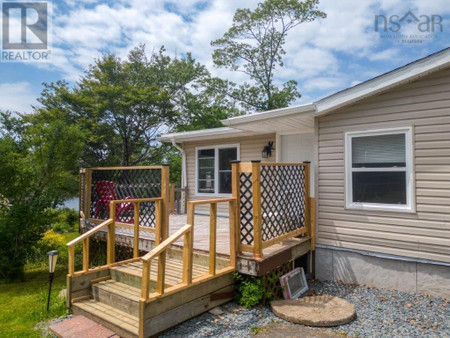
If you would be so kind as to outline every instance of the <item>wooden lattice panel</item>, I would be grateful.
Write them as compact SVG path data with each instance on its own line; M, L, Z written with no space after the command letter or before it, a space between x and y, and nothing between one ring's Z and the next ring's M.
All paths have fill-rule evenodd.
M261 165L261 202L262 224L262 240L265 241L281 236L301 228L305 225L306 207L305 184L305 167L301 165L278 166L268 165Z
M240 173L240 240L242 244L253 244L254 238L253 210L252 178L252 172L246 173Z
M280 277L288 273L293 270L293 263L294 262L290 261L274 269L262 277L264 288L266 290L266 294L264 296L263 301L264 305L268 300L283 298L283 292L282 287L280 283Z
M85 192L86 174L84 171L79 173L79 211L83 211L84 213L85 207Z
M114 200L148 198L161 196L161 169L128 169L126 170L118 169L106 170L92 170L91 197L90 212L91 218L100 219L109 219L109 201ZM140 203L140 226L155 227L155 202ZM133 223L134 209L132 203L121 203L116 207L117 221L125 223Z

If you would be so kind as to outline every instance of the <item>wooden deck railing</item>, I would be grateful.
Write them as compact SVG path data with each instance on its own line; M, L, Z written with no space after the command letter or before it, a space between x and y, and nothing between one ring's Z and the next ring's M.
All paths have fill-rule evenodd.
M313 243L314 237L313 218L311 212L313 205L310 195L310 163L263 163L256 161L249 163L242 163L235 161L232 165L232 176L233 196L237 202L237 221L240 231L237 243L239 252L250 252L257 258L263 258L263 249L293 237L301 235L309 235Z
M179 291L190 286L194 279L192 265L193 267L193 233L195 226L194 214L196 205L210 205L210 227L209 250L208 273L196 277L195 282L200 283L209 279L215 276L224 274L234 270L236 265L236 252L237 248L236 241L236 198L222 198L218 199L193 201L188 202L187 224L165 240L141 258L143 265L141 295L141 301L146 303L157 297L159 297L167 292ZM230 212L230 255L229 266L217 270L216 263L217 252L216 248L217 236L217 203L228 203ZM167 249L184 235L183 253L182 254L183 266L182 279L181 284L175 285L165 289L165 256ZM151 261L158 257L157 278L156 291L150 294L150 277Z
M99 223L109 218L109 200L118 200L127 199L126 203L133 199L159 197L163 197L163 193L167 193L167 208L169 208L169 199L170 195L169 182L169 167L164 165L155 165L153 166L108 167L87 168L80 170L79 201L80 223L82 229L84 226L84 220L88 220L92 223ZM131 223L132 216L125 211L116 215L122 223ZM150 226L149 220L145 220L141 225Z
M69 268L69 277L75 273L75 245L82 242L83 246L83 267L82 272L87 272L89 269L89 241L91 237L100 231L106 228L107 232L106 237L106 264L100 267L104 268L112 266L115 262L115 242L116 244L115 231L116 227L120 227L133 230L134 231L133 246L133 258L139 258L139 232L143 230L155 233L155 240L156 246L161 241L164 231L163 224L162 197L156 198L147 198L128 200L114 200L110 202L110 217L93 228L78 237L67 244L68 248ZM155 214L156 224L155 228L143 227L139 225L140 213L139 204L153 202L155 203ZM129 203L133 204L134 212L134 225L118 222L115 214L117 205L122 203Z
M195 224L194 216L195 214L195 207L199 205L210 205L210 228L209 235L210 233L209 246L209 274L214 276L216 273L216 253L217 231L217 204L222 203L228 203L229 209L229 226L230 248L230 267L236 267L237 245L237 207L236 209L237 201L235 197L229 198L221 198L208 200L188 201L187 220L188 224Z
M193 225L187 224L157 246L141 258L143 264L142 275L141 300L148 301L150 295L149 291L151 262L154 258L158 257L158 267L157 276L156 293L160 295L164 294L165 288L165 254L168 248L181 237L184 236L183 259L183 265L182 282L187 286L192 283L192 273L193 251L193 235L192 233Z
M82 169L80 173L80 222L89 221L94 227L67 244L69 257L69 276L76 274L85 273L97 269L105 269L115 265L139 259L139 249L140 231L155 233L155 245L157 245L168 236L169 213L169 167L165 165L159 166L119 167L106 167ZM106 264L90 269L89 252L89 240L96 234L106 229ZM116 262L115 252L116 238L116 227L133 230L133 258ZM75 245L83 242L83 270L75 272ZM156 197L138 198L142 194L157 195ZM122 197L112 200L108 200L113 196ZM154 208L149 208L149 204L154 204ZM145 210L141 212L141 207Z

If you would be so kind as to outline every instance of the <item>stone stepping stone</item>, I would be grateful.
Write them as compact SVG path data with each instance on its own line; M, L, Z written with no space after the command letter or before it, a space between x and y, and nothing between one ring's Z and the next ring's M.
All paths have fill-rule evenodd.
M61 338L121 338L112 331L89 319L83 316L79 315L50 326L50 330L57 336Z
M274 301L271 302L271 308L273 313L277 316L287 321L305 325L323 327L327 327L340 325L348 323L356 318L356 313L352 304L341 298L329 295L322 295L320 296L310 296L297 299Z

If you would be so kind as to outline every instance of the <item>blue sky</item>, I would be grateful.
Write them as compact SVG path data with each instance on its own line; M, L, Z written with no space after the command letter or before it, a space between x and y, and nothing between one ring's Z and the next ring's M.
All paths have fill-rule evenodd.
M254 8L259 1L247 0L235 1L223 0L199 1L195 0L169 1L161 0L95 1L60 0L53 2L52 39L52 60L47 63L0 63L0 109L25 112L30 111L42 89L42 83L65 79L73 83L83 74L83 70L97 58L103 54L113 53L123 57L137 44L145 43L148 51L157 50L163 44L169 54L179 56L189 51L215 75L239 82L245 81L246 77L239 73L218 69L212 66L210 41L219 38L231 26L233 14L238 7ZM319 6L329 17L314 22L300 25L290 32L285 45L284 67L278 70L275 81L280 84L291 79L297 80L302 97L296 104L307 103L385 72L450 46L450 7L447 0L384 0L380 1L344 0L322 0ZM420 35L421 42L413 43L398 41L382 32L375 32L375 15L404 16L409 10L423 22L426 16L438 15L442 17L443 32L419 32L415 22L408 23L404 20L399 33L407 36Z

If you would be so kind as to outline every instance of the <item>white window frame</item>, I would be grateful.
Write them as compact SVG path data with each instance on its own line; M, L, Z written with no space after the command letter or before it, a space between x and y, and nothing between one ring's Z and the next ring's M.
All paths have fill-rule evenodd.
M233 194L218 193L219 189L219 149L228 148L237 148L237 160L240 160L240 143L237 144L227 144L219 145L201 146L195 148L195 196L223 197L229 197ZM204 193L198 192L198 151L206 149L214 149L215 153L214 170L214 193Z
M345 132L345 195L347 209L374 210L402 212L415 212L414 180L414 176L412 127L403 127L399 128L380 129L363 131ZM369 172L380 171L404 171L405 169L401 168L352 168L352 137L376 136L383 135L399 134L401 133L405 134L406 178L406 204L402 205L377 203L359 202L353 202L353 186L352 173L356 171L365 171Z

